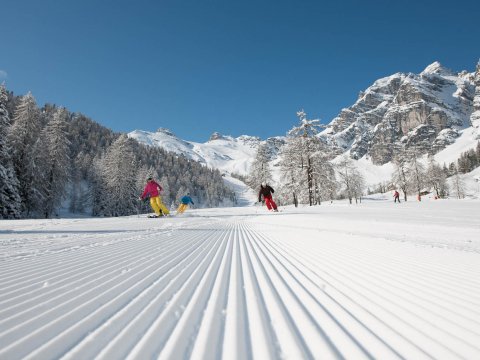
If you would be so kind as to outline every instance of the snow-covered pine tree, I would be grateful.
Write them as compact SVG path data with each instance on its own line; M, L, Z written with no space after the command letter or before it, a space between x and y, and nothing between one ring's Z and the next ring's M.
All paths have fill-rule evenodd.
M288 203L287 198L297 207L300 201L301 191L305 188L304 183L305 179L302 173L302 155L300 150L301 148L301 139L293 136L288 136L285 143L280 152L280 170L282 178L282 185L279 191L281 196L278 199L281 204Z
M8 100L6 90L4 85L0 83L0 218L19 218L21 215L21 200L18 191L19 184L14 171L7 142L8 130L10 126L10 120L7 108L7 102Z
M452 182L453 192L458 199L463 199L465 196L465 184L459 173L459 172L456 166L454 168L454 174L452 178Z
M330 160L334 157L330 149L321 141L317 144L318 149L312 156L312 163L315 200L315 204L321 204L321 201L326 199L333 200L335 197L338 186L335 174L335 170L333 165Z
M336 167L338 176L343 187L343 191L345 195L349 200L350 204L352 203L352 199L358 195L360 191L361 187L361 181L360 185L355 179L360 176L360 175L354 164L352 159L348 155L343 155L338 163Z
M416 146L411 146L407 152L409 161L408 165L409 169L408 173L410 174L409 182L412 184L412 188L417 192L418 199L421 200L421 190L425 183L425 171L424 166L421 162L418 157L418 150Z
M91 209L92 201L92 181L95 167L91 165L94 163L91 155L79 152L73 161L72 170L72 175L70 178L71 187L69 192L70 202L69 210L73 213L84 213L89 209Z
M335 169L333 165L330 161L331 154L326 151L319 151L313 158L313 171L315 194L316 204L321 204L321 200L327 200L327 199L331 201L335 198L338 186L335 174Z
M80 204L81 198L82 178L81 165L81 153L73 160L73 164L71 168L70 184L69 197L69 211L72 213L81 213L85 211L85 206L82 207Z
M259 145L256 155L252 163L249 174L247 179L247 183L252 189L257 189L262 182L265 182L271 184L272 182L272 174L270 168L270 157L268 145L264 143Z
M308 196L308 202L310 206L315 204L314 168L314 157L319 155L322 151L322 144L320 140L317 136L321 127L319 119L312 120L308 120L305 112L302 110L296 113L300 122L298 126L293 127L289 132L289 135L298 139L297 145L299 146L302 172L303 172L306 179L307 192Z
M129 215L136 212L138 195L136 184L137 180L137 167L131 141L126 135L121 135L110 147L107 152L104 159L104 167L101 171L109 198L106 214L110 216L120 216Z
M47 124L42 132L42 137L44 138L46 151L44 163L46 164L43 170L45 175L44 204L43 208L45 217L48 218L59 206L64 199L66 194L67 185L70 178L70 171L69 142L66 131L67 127L67 121L69 114L65 108L58 108L53 115L53 117Z
M37 180L38 176L41 171L36 165L35 160L37 156L36 149L40 149L39 142L42 140L38 136L41 130L41 122L39 110L36 105L35 99L30 92L22 97L15 111L8 138L8 143L12 152L12 161L16 176L19 181L19 193L22 204L22 210L28 217L34 210L39 208L39 204L42 199L41 185Z
M431 155L429 158L428 166L426 172L426 183L435 190L436 196L440 198L446 197L448 194L448 185L446 180L446 176L442 168L437 164Z
M110 209L109 202L111 198L104 174L105 164L105 157L98 156L94 158L93 165L93 170L91 173L90 177L92 185L92 216L110 216L109 209Z
M170 187L168 179L168 177L164 175L160 178L159 183L161 186L163 190L161 195L162 201L165 205L169 204L170 202L176 200L172 198L172 193L171 195Z
M357 204L360 201L361 204L361 199L364 193L366 187L365 182L365 180L363 176L358 170L355 166L352 170L352 184L351 182L352 193Z

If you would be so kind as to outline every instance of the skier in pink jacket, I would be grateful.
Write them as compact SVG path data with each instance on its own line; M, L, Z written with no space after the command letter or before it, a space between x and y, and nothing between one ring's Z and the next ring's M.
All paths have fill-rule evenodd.
M144 191L140 198L142 201L147 195L150 199L150 204L156 215L156 216L160 216L162 211L164 216L169 215L169 211L163 203L161 199L160 194L163 189L158 183L154 181L152 177L147 177L147 183L145 187Z

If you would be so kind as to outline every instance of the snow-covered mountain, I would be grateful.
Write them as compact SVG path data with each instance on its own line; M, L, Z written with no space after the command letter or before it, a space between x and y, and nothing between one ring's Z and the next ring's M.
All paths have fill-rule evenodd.
M415 146L420 153L435 154L435 159L440 163L448 163L456 161L462 152L474 148L480 137L480 62L474 72L463 71L456 73L444 67L438 62L434 62L419 74L407 73L399 73L377 80L369 88L361 92L356 102L351 107L341 110L340 114L332 120L320 136L340 153L348 153L356 160L368 183L376 183L390 178L392 170L391 160L397 148ZM172 151L226 173L247 174L259 145L264 142L271 148L272 164L278 163L278 153L285 141L285 137L273 137L263 141L259 138L245 135L235 138L214 133L206 144L182 140L166 129L160 128L156 133L137 130L127 134L140 142Z
M255 156L258 146L262 143L267 142L274 156L283 143L283 138L279 137L274 138L270 138L264 141L259 138L245 135L236 138L222 135L216 132L212 134L209 140L204 143L200 143L183 140L179 138L169 130L164 128L160 128L155 132L150 132L138 130L129 133L128 136L135 139L140 142L148 145L161 147L168 151L174 152L201 163L211 168L219 169L221 171L229 174L234 173L242 175L247 175L250 166Z
M480 74L480 64L475 73L462 72L456 73L444 67L438 62L434 62L419 74L399 73L377 80L368 88L360 93L357 101L350 107L342 110L338 116L334 118L322 135L329 143L343 152L348 151L355 160L367 155L374 164L385 164L391 160L396 148L403 146L415 146L422 152L436 153L454 142L460 136L462 131L472 126L478 129L480 122Z

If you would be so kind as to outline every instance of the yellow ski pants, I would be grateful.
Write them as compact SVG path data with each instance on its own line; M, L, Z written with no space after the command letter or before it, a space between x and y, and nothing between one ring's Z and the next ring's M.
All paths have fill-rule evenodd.
M162 211L164 215L168 215L169 214L169 210L166 207L162 202L160 196L156 196L158 197L151 197L150 200L150 204L157 216L160 216L160 210Z
M181 214L182 213L188 208L188 205L186 204L182 204L184 203L180 204L180 205L177 210L177 213Z

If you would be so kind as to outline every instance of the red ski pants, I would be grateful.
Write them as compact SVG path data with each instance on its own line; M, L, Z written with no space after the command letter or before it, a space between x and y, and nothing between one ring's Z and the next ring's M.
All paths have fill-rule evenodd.
M276 204L271 196L264 196L265 203L269 211L270 210L273 208L275 210L277 209L277 205Z

